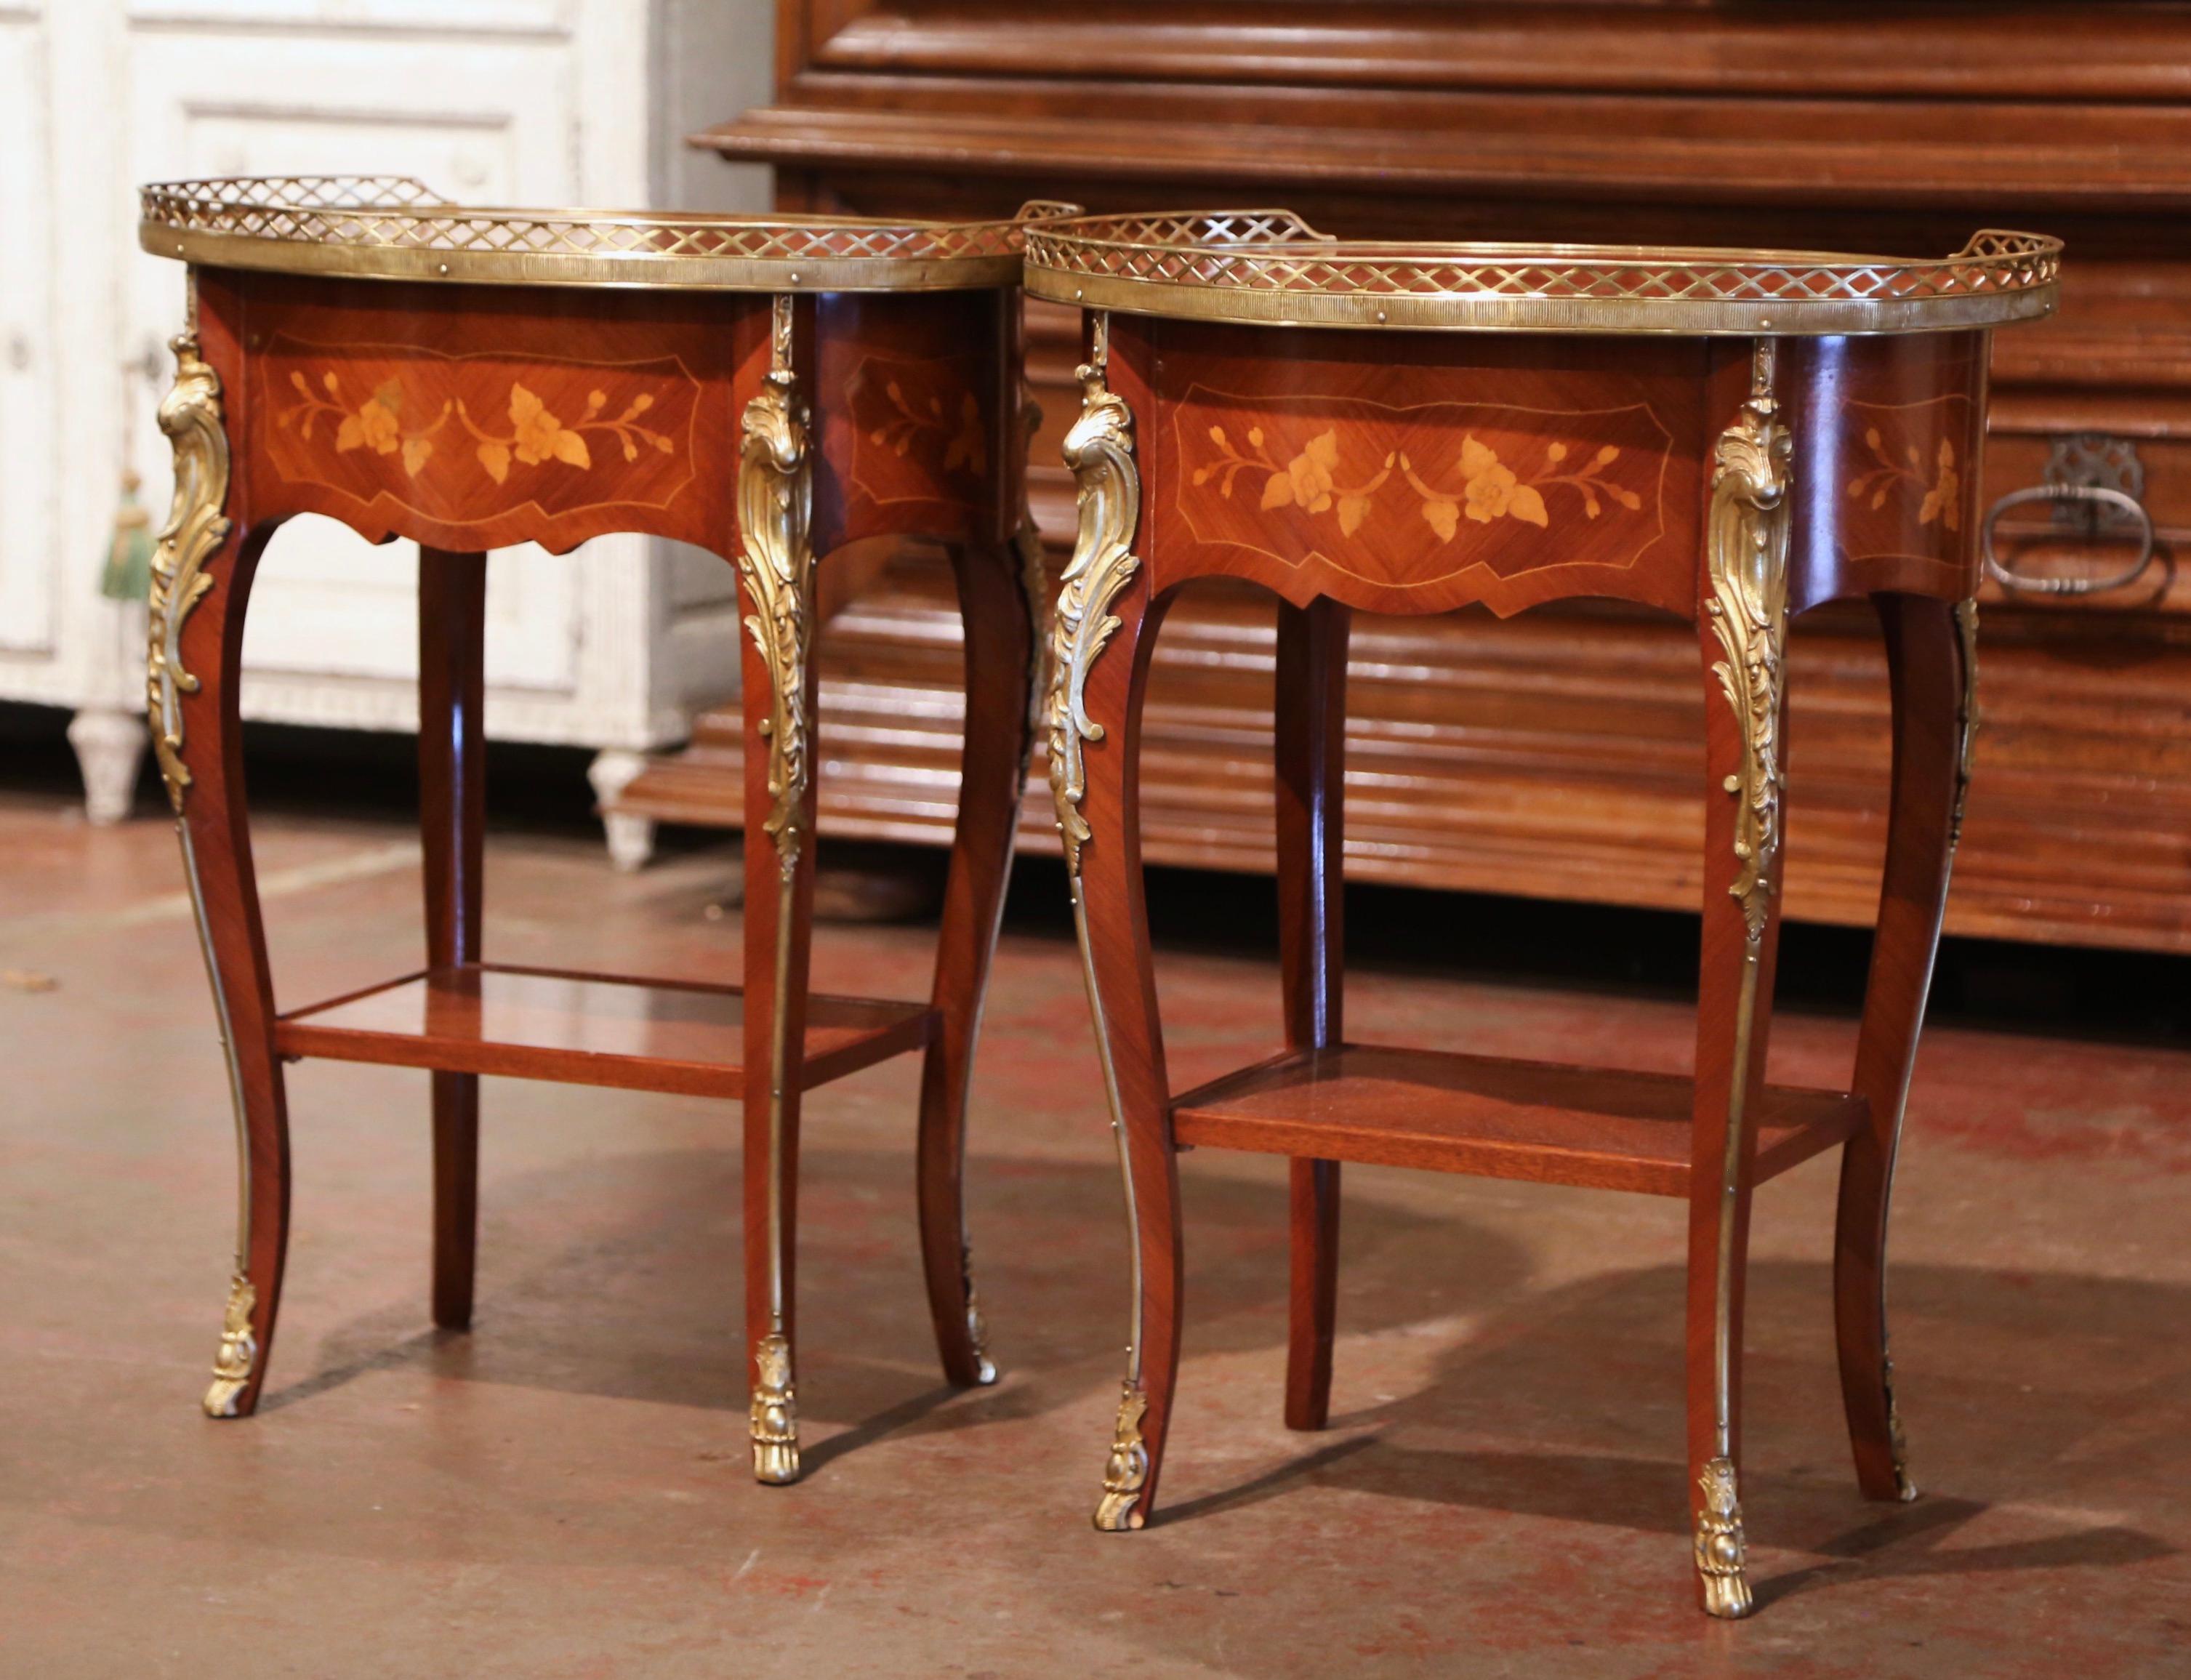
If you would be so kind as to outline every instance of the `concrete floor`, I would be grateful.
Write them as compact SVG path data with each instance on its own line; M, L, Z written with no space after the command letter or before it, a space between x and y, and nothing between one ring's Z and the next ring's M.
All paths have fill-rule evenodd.
M1283 1165L1204 1152L1187 1158L1190 1318L1162 1521L1131 1538L1090 1530L1124 1327L1119 1200L1074 956L1040 917L1005 937L972 1114L971 1228L1003 1382L971 1395L940 1387L917 1270L908 1150L913 1063L870 1069L812 1100L805 1152L800 1408L811 1473L795 1489L759 1489L746 1474L733 1114L704 1102L505 1082L487 1086L480 1309L470 1336L437 1335L427 1321L425 1076L315 1062L290 1075L298 1186L290 1277L265 1406L256 1421L215 1425L198 1415L228 1270L235 1162L209 1006L166 824L94 832L66 821L57 796L0 795L0 1180L9 1304L0 1313L0 1672L10 1676L2177 1676L2191 1674L2191 1053L1949 1029L1930 1038L1912 1096L1892 1271L1898 1364L1921 1502L1890 1510L1856 1496L1839 1415L1827 1294L1833 1165L1814 1161L1759 1195L1744 1495L1761 1609L1748 1624L1714 1625L1693 1609L1680 1441L1682 1209L1643 1199L1350 1168L1334 1428L1316 1438L1283 1429ZM710 920L726 855L691 852L619 880L588 840L536 833L491 846L488 949L503 959L714 977L733 962L736 915ZM263 826L259 860L285 1005L370 982L417 960L415 848L395 823L288 818ZM1688 1012L1658 999L1370 970L1354 975L1348 1017L1357 1035L1679 1068ZM1277 1028L1274 982L1260 959L1175 947L1162 966L1176 1082L1195 1082L1267 1047ZM914 997L925 988L926 930L825 928L817 983ZM1782 1017L1774 1077L1834 1083L1847 1065L1852 1023L1824 1014Z

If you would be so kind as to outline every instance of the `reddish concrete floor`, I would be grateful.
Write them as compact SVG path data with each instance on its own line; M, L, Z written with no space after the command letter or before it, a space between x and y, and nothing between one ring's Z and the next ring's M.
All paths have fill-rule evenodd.
M424 1076L316 1062L291 1070L298 1191L290 1279L265 1406L256 1421L215 1425L197 1415L227 1274L235 1164L211 1013L165 825L90 832L22 794L0 799L0 968L50 974L55 990L0 989L0 1246L10 1284L0 1323L0 1673L64 1676L2153 1676L2191 1674L2191 1054L1952 1030L1930 1039L1913 1092L1892 1273L1898 1364L1922 1501L1888 1509L1858 1499L1838 1417L1826 1268L1835 1169L1816 1161L1764 1189L1757 1201L1744 1496L1761 1613L1720 1626L1692 1609L1680 1460L1682 1209L1646 1199L1350 1169L1334 1428L1306 1438L1280 1427L1285 1272L1283 1164L1203 1152L1187 1158L1189 1327L1163 1521L1130 1538L1090 1529L1124 1333L1122 1217L1072 949L1033 931L1006 937L972 1113L971 1229L1004 1381L971 1395L939 1387L917 1272L908 1148L913 1064L871 1069L813 1099L805 1148L801 1406L811 1474L794 1489L761 1489L746 1474L733 1113L709 1102L501 1081L487 1086L480 1310L469 1337L429 1328ZM536 834L491 845L488 948L507 960L714 977L733 960L736 919L708 920L725 854L687 854L634 880L612 877L595 845ZM286 819L264 826L259 859L283 1003L336 993L415 962L414 849L397 826ZM1679 1068L1687 1011L1651 1000L1370 971L1353 976L1349 1024L1357 1036ZM1278 1023L1272 976L1242 957L1175 952L1162 965L1176 1081L1197 1081L1266 1047ZM817 982L911 996L924 989L929 936L917 928L824 930ZM1784 1016L1774 1077L1833 1082L1849 1059L1847 1019Z

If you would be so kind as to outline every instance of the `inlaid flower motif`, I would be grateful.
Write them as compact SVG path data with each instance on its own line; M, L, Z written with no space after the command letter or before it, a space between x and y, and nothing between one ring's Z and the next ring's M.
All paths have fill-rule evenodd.
M1287 464L1283 475L1274 475L1266 484L1261 505L1266 510L1285 505L1290 501L1313 514L1325 511L1332 505L1333 471L1339 458L1336 429L1329 429L1315 437Z
M1221 426L1212 425L1208 434L1222 453L1218 461L1195 470L1192 481L1198 486L1217 478L1221 494L1230 499L1235 480L1242 470L1253 466L1266 475L1259 505L1265 511L1295 504L1314 515L1335 509L1342 533L1352 535L1366 519L1376 493L1389 478L1395 458L1386 455L1381 471L1352 488L1338 483L1339 442L1336 429L1328 429L1312 439L1282 468L1266 453L1262 428L1249 428L1247 451L1236 450Z
M1520 482L1514 470L1500 461L1496 453L1469 434L1464 440L1460 464L1465 484L1466 517L1483 524L1508 515L1541 527L1548 527L1549 518L1540 493L1531 485Z
M1500 458L1496 452L1471 434L1465 436L1457 467L1463 482L1459 493L1443 490L1418 475L1405 453L1399 457L1403 475L1422 498L1420 514L1444 541L1451 541L1458 532L1461 516L1484 525L1508 516L1541 528L1550 528L1550 512L1542 491L1547 487L1562 484L1578 492L1588 518L1601 516L1601 496L1631 511L1641 510L1642 499L1639 494L1604 477L1602 470L1619 458L1619 446L1603 445L1586 467L1570 472L1557 471L1570 453L1566 442L1556 441L1546 446L1544 466L1527 481Z
M1352 535L1367 517L1374 492L1389 476L1394 458L1388 456L1386 460L1385 470L1359 490L1340 495L1338 499L1338 519L1342 534Z
M610 399L604 390L591 390L577 417L568 421L551 410L544 399L521 382L513 380L506 403L507 432L481 426L461 398L443 401L431 421L420 426L405 424L419 406L415 396L407 396L401 374L383 380L362 401L353 403L344 396L341 377L333 369L322 371L316 387L300 369L291 369L288 381L300 400L276 414L277 424L310 442L322 416L333 420L333 447L336 453L362 452L378 456L399 455L407 475L415 479L435 455L436 436L454 416L475 441L474 458L496 483L506 482L515 464L530 467L555 463L585 472L595 464L588 435L614 437L626 462L636 462L643 450L674 454L674 440L641 420L655 406L656 396L645 390L633 396L612 419L605 414Z
M1243 470L1253 465L1275 474L1278 470L1264 452L1266 436L1261 426L1251 426L1247 434L1248 449L1244 451L1234 447L1223 425L1211 424L1206 435L1221 452L1218 460L1196 468L1192 475L1192 483L1198 487L1215 479L1219 482L1220 493L1228 500L1232 498L1235 479Z
M958 425L947 446L943 463L946 472L962 467L969 473L978 476L986 471L986 436L979 405L970 392L961 392Z
M598 419L608 401L606 391L592 390L578 419L567 425L547 408L543 401L522 384L513 383L507 411L512 430L509 436L489 433L475 424L461 400L456 404L458 418L476 441L475 454L482 466L498 484L507 481L512 460L530 466L554 460L584 470L594 464L583 434L588 431L609 431L619 441L625 460L636 460L641 445L668 453L674 448L670 438L638 422L637 416L650 409L654 398L644 392L634 397L615 420Z
M1486 526L1507 517L1545 529L1551 524L1545 488L1561 484L1578 493L1588 518L1599 518L1605 500L1632 511L1642 509L1642 496L1606 477L1604 470L1621 455L1618 445L1602 445L1585 467L1563 472L1570 447L1559 441L1548 444L1541 469L1527 480L1472 433L1464 436L1459 458L1443 474L1420 472L1408 454L1399 450L1386 454L1379 471L1352 487L1344 482L1344 441L1337 427L1320 431L1282 464L1272 455L1263 427L1249 427L1245 447L1236 446L1222 425L1211 425L1206 435L1219 452L1217 459L1193 469L1191 481L1198 487L1215 481L1221 496L1230 499L1237 476L1250 468L1263 476L1260 510L1298 507L1312 515L1335 510L1341 533L1351 536L1365 522L1376 496L1397 470L1418 495L1420 516L1447 543L1457 537L1464 520ZM1441 488L1438 479L1457 475L1460 481L1456 488Z
M285 428L295 424L302 439L312 439L317 420L323 413L337 418L334 448L342 453L366 448L382 455L400 453L407 475L415 477L433 453L433 439L449 419L452 405L445 401L435 419L427 426L407 432L401 424L405 399L400 380L386 380L355 408L348 405L337 375L330 370L322 374L322 395L313 390L300 370L292 370L291 384L303 401L276 414L276 423Z
M1938 446L1936 481L1921 504L1920 524L1929 524L1938 516L1949 532L1957 531L1960 522L1960 478L1956 470L1952 441L1943 436Z
M548 411L541 399L522 384L513 384L507 413L515 432L512 442L517 460L534 465L553 458L582 469L589 469L593 463L583 436L575 430L565 428L556 416Z
M1365 481L1351 487L1340 485L1335 476L1340 459L1337 430L1329 428L1317 436L1266 481L1261 504L1264 510L1287 504L1289 500L1313 515L1335 508L1341 534L1352 535L1366 518L1375 493L1389 478L1395 458L1387 454L1379 472Z
M1216 480L1221 497L1231 499L1238 475L1250 466L1259 468L1266 473L1276 473L1280 470L1265 452L1266 434L1260 426L1250 427L1247 434L1248 444L1246 451L1234 447L1224 426L1212 424L1206 435L1220 453L1217 460L1195 468L1191 481L1197 487Z
M1870 426L1864 437L1876 464L1849 481L1847 493L1852 499L1866 500L1871 511L1880 510L1898 485L1905 485L1921 493L1918 518L1921 527L1938 521L1948 532L1959 532L1961 516L1960 475L1953 441L1945 436L1939 440L1932 472L1927 474L1921 451L1915 444L1904 444L1899 458L1890 451L1878 426Z
M394 453L401 443L399 414L401 392L399 385L393 381L384 384L353 414L345 415L339 426L336 447L340 452L367 446L383 454Z
M896 414L869 431L870 440L903 458L917 438L929 434L942 443L942 464L945 472L961 470L978 477L987 470L987 439L981 407L970 391L960 391L953 419L942 394L929 393L925 403L908 398L900 380L891 379L884 391Z
M1531 481L1536 486L1564 485L1574 489L1581 498L1586 516L1593 521L1601 515L1600 495L1631 512L1642 510L1641 495L1604 477L1602 470L1620 458L1619 447L1609 444L1600 447L1586 466L1563 474L1549 470L1564 463L1569 452L1566 443L1556 441L1546 447L1546 469Z

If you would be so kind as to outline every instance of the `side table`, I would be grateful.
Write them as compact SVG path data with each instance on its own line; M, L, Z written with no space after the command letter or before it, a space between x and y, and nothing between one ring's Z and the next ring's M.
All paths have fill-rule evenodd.
M754 1474L768 1484L797 1478L794 1275L798 1124L806 1091L900 1052L924 1052L916 1168L927 1290L946 1375L959 1385L993 1380L967 1254L959 1182L968 1079L1031 731L1039 562L1024 510L1019 224L887 223L819 217L686 217L458 208L407 179L192 181L145 190L141 243L191 266L191 305L160 422L175 447L176 498L155 561L148 696L154 736L203 938L240 1131L242 1185L236 1261L207 1413L241 1417L257 1405L274 1336L287 1234L290 1177L282 1062L310 1055L433 1070L435 1321L463 1329L472 1314L479 1076L500 1074L741 1100L743 1112L746 1299ZM528 540L558 553L610 531L662 535L711 549L737 566L744 624L748 882L742 988L493 965L481 943L484 550ZM239 657L254 568L282 521L306 511L420 545L421 773L427 945L420 968L339 999L277 1011L253 874L236 704ZM931 538L952 554L967 629L964 784L932 994L925 1004L809 994L815 749L811 604L817 557L879 535Z
M1975 722L1976 469L1985 423L1988 330L2053 308L2060 244L2039 236L1989 232L1936 263L1795 252L1335 242L1279 210L1056 219L1028 231L1027 289L1087 312L1083 409L1064 447L1078 485L1079 534L1054 618L1049 761L1124 1178L1132 1250L1130 1353L1096 1526L1137 1529L1152 1512L1178 1368L1182 1249L1175 1150L1219 1146L1291 1157L1291 1307L1286 1421L1321 1428L1331 1382L1340 1162L1357 1161L1680 1196L1689 1203L1687 1446L1695 1571L1704 1609L1729 1618L1750 1609L1739 1489L1743 1279L1754 1186L1830 1148L1843 1150L1835 1291L1845 1404L1862 1490L1877 1499L1910 1497L1892 1388L1882 1289L1888 1187L1946 890ZM1341 1030L1340 810L1348 612L1518 612L1576 595L1632 601L1695 623L1708 700L1701 991L1691 1078L1357 1044ZM1183 581L1220 574L1252 580L1278 594L1278 872L1286 1048L1181 1096L1168 1085L1141 876L1136 767L1142 701L1158 623ZM1784 1090L1766 1085L1783 824L1785 621L1828 599L1870 595L1885 629L1895 714L1891 837L1856 1065L1847 1091Z

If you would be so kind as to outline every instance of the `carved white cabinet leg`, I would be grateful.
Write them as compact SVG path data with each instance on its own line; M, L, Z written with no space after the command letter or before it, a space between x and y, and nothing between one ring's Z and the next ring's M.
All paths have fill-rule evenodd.
M655 847L655 823L653 819L619 812L614 808L618 795L645 768L647 759L640 753L622 749L606 749L596 754L587 772L604 825L612 863L620 871L636 872L650 861Z
M88 708L75 713L67 728L67 737L76 754L85 789L85 812L90 823L103 826L121 823L131 814L136 783L148 738L145 718L139 711Z

